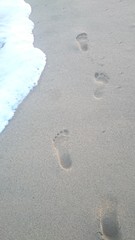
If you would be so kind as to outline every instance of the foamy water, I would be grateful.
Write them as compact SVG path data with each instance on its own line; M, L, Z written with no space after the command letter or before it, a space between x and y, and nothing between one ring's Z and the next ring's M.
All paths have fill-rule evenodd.
M0 0L0 132L2 132L5 127L13 116L18 106L28 94L33 87L37 84L41 74L44 68L46 63L46 59L45 55L40 49L34 48L33 43L34 40L32 32L34 26L33 22L29 18L31 11L31 7L26 3L22 0Z

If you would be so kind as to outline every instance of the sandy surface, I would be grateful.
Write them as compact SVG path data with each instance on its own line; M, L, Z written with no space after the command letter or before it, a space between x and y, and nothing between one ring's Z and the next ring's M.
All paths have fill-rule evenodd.
M55 1L29 0L33 10L31 17L35 24L35 45L47 54L47 64L38 85L20 106L10 124L0 136L0 228L2 240L75 240L96 239L134 240L135 232L135 209L134 205L135 199L135 163L134 159L135 153L135 70L134 66L135 60L135 18L134 14L135 6L134 0L105 0L101 1L97 0L61 0Z

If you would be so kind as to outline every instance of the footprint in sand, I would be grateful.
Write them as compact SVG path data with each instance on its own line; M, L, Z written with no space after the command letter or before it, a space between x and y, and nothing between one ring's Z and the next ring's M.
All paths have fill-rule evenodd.
M104 93L105 85L108 83L109 79L108 75L106 73L102 72L96 72L94 78L95 76L95 79L97 87L95 91L94 92L94 97L97 99L101 99Z
M76 39L78 43L80 50L85 51L89 50L88 49L88 38L87 33L82 33L78 35L77 35Z
M120 227L117 214L117 204L115 200L111 199L109 199L103 204L99 210L99 214L100 220L99 218L100 224L100 239L103 240L121 240Z
M53 144L57 157L57 158L59 162L60 167L66 170L69 170L70 169L72 165L72 161L70 156L68 148L69 132L66 128L65 130L61 131L57 134L53 140Z
M5 44L4 42L0 41L0 48L3 48Z

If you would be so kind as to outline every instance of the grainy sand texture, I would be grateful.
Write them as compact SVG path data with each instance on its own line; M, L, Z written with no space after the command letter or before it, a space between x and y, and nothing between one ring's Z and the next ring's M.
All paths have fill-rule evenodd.
M134 240L135 232L135 147L135 33L135 0L129 0L54 0L26 0L32 7L31 19L35 24L34 32L35 40L34 45L46 53L47 63L38 85L28 96L20 106L10 123L0 136L0 235L2 240L112 240L123 240L127 239Z

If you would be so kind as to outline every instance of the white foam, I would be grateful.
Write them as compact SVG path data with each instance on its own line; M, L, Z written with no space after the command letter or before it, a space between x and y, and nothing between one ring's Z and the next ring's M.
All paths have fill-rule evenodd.
M28 94L33 87L37 84L41 74L45 66L46 62L46 56L40 49L34 48L33 43L34 40L32 32L34 25L32 21L28 18L31 12L31 6L22 0L0 0L0 132L2 132L5 127L13 116L15 111L19 105Z

